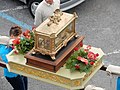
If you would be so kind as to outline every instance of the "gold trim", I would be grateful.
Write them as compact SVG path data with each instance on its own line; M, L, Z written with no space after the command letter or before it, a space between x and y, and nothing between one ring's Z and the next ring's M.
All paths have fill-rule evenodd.
M83 78L75 79L71 80L70 78L66 78L56 74L49 72L45 72L44 70L31 67L32 66L18 64L13 62L9 62L10 69L14 71L14 70L17 71L27 74L29 74L39 78L41 78L55 82L69 86L76 87L77 86L81 86L82 84L83 83L84 83L86 79L88 79L90 75L95 71L93 70L99 67L100 64L101 66L102 60L99 60L99 61L94 64L96 65L94 65L89 73L86 73L85 77Z

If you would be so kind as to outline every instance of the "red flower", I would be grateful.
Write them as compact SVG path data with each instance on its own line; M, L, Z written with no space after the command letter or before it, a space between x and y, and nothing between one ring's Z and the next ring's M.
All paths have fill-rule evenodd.
M17 54L19 53L15 50L14 53Z
M32 28L32 31L35 31L36 27L34 25Z
M79 50L78 47L75 47L74 50L77 51Z
M88 49L84 49L85 52L88 52L90 50Z
M23 33L24 36L28 36L30 34L30 30L27 30L24 32Z
M18 38L12 41L13 42L13 46L14 45L20 44L20 38Z
M89 45L85 48L90 49L91 49L91 45Z
M16 47L12 45L12 47L10 48L14 49Z
M90 62L91 65L94 65L94 62Z
M75 64L75 68L77 69L81 69L80 68L79 64Z
M77 60L79 60L83 62L87 65L88 64L88 60L84 58L83 59L80 55L79 57L78 55Z
M30 39L32 37L29 35L24 36L28 39Z
M99 55L97 52L96 56L98 57Z
M80 42L80 47L83 47L83 42Z
M92 60L96 60L99 54L95 54L92 52L88 52L88 53L87 57Z
M79 56L78 55L77 60L81 60L81 58L83 57Z
M91 48L91 46L89 45L85 48L87 49L84 49L85 52L89 52L89 51Z

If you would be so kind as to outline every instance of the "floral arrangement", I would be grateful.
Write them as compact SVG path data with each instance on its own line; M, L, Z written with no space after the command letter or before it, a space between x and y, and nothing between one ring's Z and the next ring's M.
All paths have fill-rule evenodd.
M14 50L15 48L15 53L18 54L19 53L20 54L24 54L31 50L34 46L34 33L32 31L28 30L27 29L24 33L23 31L23 36L24 37L18 38L12 41L13 45L14 46L12 46Z
M76 48L78 47L74 48L74 52L67 61L66 63L66 67L68 70L69 68L72 73L74 71L77 70L80 72L88 72L90 69L94 64L97 60L99 55L98 53L95 54L94 52L90 51L91 47L89 44L85 49L82 47L80 49Z

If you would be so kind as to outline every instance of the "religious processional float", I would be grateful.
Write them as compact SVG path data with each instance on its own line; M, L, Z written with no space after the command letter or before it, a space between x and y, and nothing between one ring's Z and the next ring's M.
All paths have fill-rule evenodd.
M64 12L62 12L58 9L53 13L55 14L47 19L33 31L26 30L23 34L24 37L20 39L17 39L13 41L13 51L8 54L7 57L9 61L8 65L9 71L13 72L27 76L35 79L40 80L70 89L82 89L94 74L101 68L102 64L102 58L104 54L102 50L99 48L92 47L89 45L83 45L83 42L84 36L78 36L76 30L75 26L75 22L77 18L78 17L76 13L72 14Z

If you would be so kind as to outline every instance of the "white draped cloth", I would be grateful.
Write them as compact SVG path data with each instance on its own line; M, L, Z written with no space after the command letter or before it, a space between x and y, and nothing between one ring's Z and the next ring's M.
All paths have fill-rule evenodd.
M9 43L10 38L6 36L0 36L0 44L8 45Z

